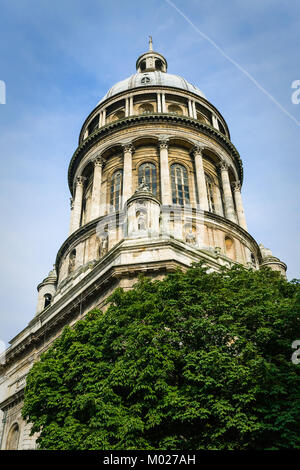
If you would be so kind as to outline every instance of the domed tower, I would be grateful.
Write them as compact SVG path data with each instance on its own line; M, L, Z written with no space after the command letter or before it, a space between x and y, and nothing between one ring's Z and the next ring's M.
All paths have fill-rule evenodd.
M59 251L56 262L56 269L58 276L56 299L87 277L100 285L103 277L110 278L109 286L113 278L126 285L132 284L139 272L157 275L202 259L213 269L225 264L239 263L258 268L262 262L262 254L255 240L248 233L241 195L243 176L242 162L238 152L232 143L226 122L218 110L208 101L200 90L182 77L167 73L167 62L163 55L154 51L150 37L149 51L141 55L136 62L137 73L113 86L86 119L80 132L79 145L71 159L68 175L69 186L72 193L70 235ZM129 212L128 204L142 182L147 186L149 194L158 202L161 211L151 212L145 192L134 198ZM144 230L128 231L128 215L130 211L130 223L134 225L133 217L142 220ZM284 272L286 267L279 259L276 268ZM158 231L150 231L151 225L158 225ZM154 212L159 220L152 220ZM101 287L101 296L106 295Z
M34 448L34 440L20 415L26 376L32 364L60 333L65 325L73 323L94 306L103 308L108 295L118 286L130 289L140 272L157 279L178 268L184 268L202 259L211 270L217 270L223 265L241 264L253 269L268 266L285 274L286 265L273 255L271 251L257 244L247 229L241 194L243 175L242 161L237 150L231 141L228 127L220 112L208 101L200 90L181 77L167 72L167 62L163 55L154 51L150 38L149 51L138 57L135 74L113 86L86 119L79 134L79 143L69 165L68 177L71 199L70 233L58 252L54 268L38 287L38 305L36 315L25 329L12 340L5 356L5 363L0 366L0 408L5 419L0 421L3 448Z

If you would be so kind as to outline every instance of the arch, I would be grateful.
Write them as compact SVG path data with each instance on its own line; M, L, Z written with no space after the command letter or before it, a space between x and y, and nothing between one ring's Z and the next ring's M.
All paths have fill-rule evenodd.
M163 63L161 59L156 59L155 62L155 68L160 71L164 70L163 69Z
M149 114L154 113L154 108L152 104L148 103L143 103L139 108L139 114Z
M75 267L76 255L76 249L73 249L70 254L69 257L68 274L70 274L74 271Z
M156 196L157 194L157 169L155 164L151 162L147 162L141 164L138 169L138 185L139 185L144 181L148 186L151 192Z
M177 204L181 206L190 204L190 198L188 178L188 172L185 166L179 163L175 163L171 165L171 178L172 200L173 204Z
M113 210L117 211L121 209L122 191L123 189L123 170L121 169L117 169L113 174L111 178L110 193L110 202L111 210Z
M182 115L183 115L183 113L182 108L178 105L174 104L170 104L168 107L168 112L173 114Z
M52 295L50 293L46 293L44 296L44 308L45 308L51 304L52 299Z
M99 126L100 115L98 113L91 121L89 124L87 128L88 130L88 135L89 135L95 131Z
M224 240L225 242L225 251L227 256L234 260L235 260L235 247L234 240L230 237L226 235Z
M199 121L207 124L207 120L206 119L201 113L197 111L196 113L197 117L198 122Z
M122 110L121 110L117 111L117 112L113 114L111 121L116 121L125 117L125 112Z
M18 423L14 423L11 427L9 431L6 443L6 450L18 450L19 439L20 435L20 429Z
M141 61L140 66L140 70L143 71L146 69L146 60L142 60L144 61Z

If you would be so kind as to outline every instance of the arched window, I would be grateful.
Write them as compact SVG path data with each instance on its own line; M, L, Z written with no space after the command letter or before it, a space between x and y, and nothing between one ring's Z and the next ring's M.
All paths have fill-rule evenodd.
M146 69L146 61L145 60L141 62L140 65L140 70L143 71Z
M162 70L163 66L163 64L161 60L160 59L156 59L158 60L155 60L155 68L160 71Z
M88 133L89 135L95 131L99 126L99 114L92 119L92 120L88 126Z
M197 120L201 121L202 122L206 123L206 119L204 117L201 113L197 112Z
M119 170L115 171L113 175L112 174L110 193L110 202L111 208L113 208L117 211L121 209L122 188L123 186L123 172L120 168Z
M173 164L171 167L171 178L172 196L172 200L173 204L177 204L182 206L190 203L189 189L188 180L188 175L187 171L185 167L179 164Z
M45 308L49 305L51 304L52 299L52 295L48 293L47 292L44 296L44 308Z
M125 117L125 112L121 110L117 112L112 116L112 122L115 121L116 121Z
M182 115L183 113L181 108L180 107L180 106L172 104L168 106L168 112L173 114Z
M8 434L6 446L6 450L18 450L18 447L20 432L19 426L16 422L11 428Z
M138 173L138 185L139 185L144 181L147 185L148 186L150 191L155 195L157 195L157 177L156 166L152 163L148 162L139 166Z
M154 112L154 108L153 108L152 104L148 103L144 103L146 104L141 105L139 109L140 114L149 114Z
M208 203L209 211L214 213L216 212L215 208L214 193L214 183L212 179L209 175L205 174L206 187L207 191Z
M68 273L69 274L73 272L75 268L76 253L76 249L73 249L70 254L69 256L69 260Z

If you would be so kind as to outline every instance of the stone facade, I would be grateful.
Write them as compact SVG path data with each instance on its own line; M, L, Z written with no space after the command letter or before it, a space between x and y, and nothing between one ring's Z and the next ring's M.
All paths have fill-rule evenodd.
M72 325L93 307L101 307L105 312L107 296L118 286L128 289L135 283L140 272L157 280L178 268L186 269L192 262L204 260L210 270L217 270L223 265L241 264L253 269L267 265L285 275L286 266L267 249L257 243L248 232L241 194L243 175L242 162L238 152L232 143L226 122L217 109L206 100L202 92L181 78L167 73L167 62L163 56L153 51L151 41L150 50L138 58L136 74L112 88L84 122L79 138L79 144L70 162L68 178L71 195L70 233L58 252L54 268L38 287L38 302L36 316L11 342L0 370L0 435L1 449L34 449L36 436L30 436L30 426L22 421L21 412L26 376L32 365L60 333L66 324Z

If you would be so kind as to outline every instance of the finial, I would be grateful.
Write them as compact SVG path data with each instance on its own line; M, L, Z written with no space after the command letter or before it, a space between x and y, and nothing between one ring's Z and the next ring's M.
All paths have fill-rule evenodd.
M153 49L152 36L149 36L149 51L153 51Z

